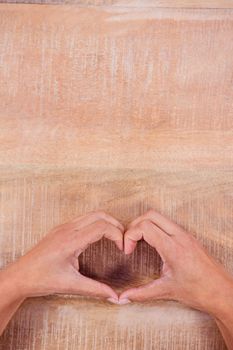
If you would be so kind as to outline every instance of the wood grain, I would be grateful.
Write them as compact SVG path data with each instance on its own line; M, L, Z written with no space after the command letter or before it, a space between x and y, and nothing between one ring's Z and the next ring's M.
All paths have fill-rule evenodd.
M90 300L76 299L63 300L49 299L42 303L40 299L32 301L28 300L13 321L11 329L2 341L4 349L22 349L59 350L68 349L72 350L81 349L87 350L92 349L102 349L106 348L115 350L142 349L194 349L198 347L202 349L210 348L221 350L225 349L223 344L219 343L218 336L210 319L197 311L191 312L180 305L171 303L141 306L137 305L127 306L123 309L117 306L110 306L103 302L97 304ZM36 337L34 329L41 329L42 333ZM17 347L9 347L9 343L15 344L17 339ZM27 349L28 343L32 345ZM16 330L21 329L21 334ZM189 332L192 328L192 336ZM198 338L198 342L192 340ZM99 333L101 329L101 337Z
M205 9L219 9L223 8L226 9L228 8L233 9L233 4L232 0L0 0L0 3L20 3L43 4L73 4L81 6L114 6L135 7L170 8L185 8L196 9L200 8Z
M90 210L104 209L126 223L153 206L175 220L199 238L209 251L233 273L232 171L233 167L233 104L233 9L196 9L148 8L146 2L144 7L113 6L99 7L19 5L0 5L0 260L2 267L27 251L54 226ZM224 344L213 321L206 315L173 303L132 304L126 307L119 307L95 300L78 297L73 298L57 296L27 300L10 324L0 341L0 348L6 350L76 349L85 350L124 350L181 349L224 350ZM159 273L160 260L157 254L143 242L132 256L126 257L117 251L110 242L104 240L89 248L82 257L82 269L84 273L107 282L119 290L143 283Z

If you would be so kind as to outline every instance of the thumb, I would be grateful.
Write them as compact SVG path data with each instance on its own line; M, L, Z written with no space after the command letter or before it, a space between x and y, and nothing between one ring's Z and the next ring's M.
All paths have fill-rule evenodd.
M127 290L121 294L119 298L119 302L122 303L128 301L140 301L138 302L149 300L171 299L170 286L167 281L166 282L163 278L159 278L159 279L153 281L143 286L138 287Z
M114 300L118 301L118 296L114 290L109 286L105 284L87 277L79 273L77 274L79 274L78 279L77 281L76 279L76 289L75 287L77 294L79 294L85 296L89 296L106 298L110 298Z

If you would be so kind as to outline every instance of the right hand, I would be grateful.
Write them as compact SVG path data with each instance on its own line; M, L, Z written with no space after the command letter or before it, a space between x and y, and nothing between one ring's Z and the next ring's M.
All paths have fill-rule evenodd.
M120 295L120 302L129 300L136 301L155 300L166 299L179 301L194 308L208 312L216 316L224 312L233 302L233 277L217 262L211 257L194 237L180 226L154 210L150 211L134 220L129 226L124 237L124 249L126 254L132 253L136 246L137 242L143 238L146 242L157 250L161 257L163 262L162 272L160 278L155 280L148 284L140 287L127 290Z

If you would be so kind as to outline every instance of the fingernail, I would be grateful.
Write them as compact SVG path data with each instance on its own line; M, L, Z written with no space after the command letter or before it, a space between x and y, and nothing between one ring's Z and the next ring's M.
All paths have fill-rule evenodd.
M129 249L125 249L124 251L125 255L127 255L131 254L131 251Z
M118 299L112 298L108 298L107 300L112 303L114 304L118 304L119 303Z
M122 298L124 299L119 299L119 300L118 304L123 305L130 303L132 302L128 299L126 298Z

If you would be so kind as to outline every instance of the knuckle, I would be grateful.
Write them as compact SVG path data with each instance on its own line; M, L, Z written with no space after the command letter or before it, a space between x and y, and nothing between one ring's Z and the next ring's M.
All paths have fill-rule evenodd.
M96 212L95 213L96 217L101 218L106 218L107 215L105 211L101 210L100 210Z
M153 215L155 212L155 210L153 209L149 209L145 214L145 216L149 217Z
M98 219L100 220L97 220L95 224L96 228L101 229L105 228L106 227L108 223L103 219Z
M144 226L143 221L137 224L139 225L135 226L140 230L144 230Z
M97 210L99 211L93 211L89 212L89 214L88 215L96 217L101 217L101 211Z
M142 221L138 224L139 229L144 230L142 231L147 230L151 227L151 223L150 220L146 219Z

